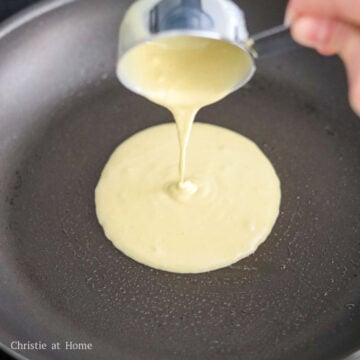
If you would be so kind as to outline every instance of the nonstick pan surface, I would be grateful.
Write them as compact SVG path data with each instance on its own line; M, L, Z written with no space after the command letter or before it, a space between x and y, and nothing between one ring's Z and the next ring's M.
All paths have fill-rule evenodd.
M114 248L104 235L96 219L94 205L94 190L105 162L116 146L131 135L149 126L171 121L169 112L122 88L115 76L118 25L130 1L108 0L59 1L41 3L6 24L0 29L0 340L7 349L12 341L73 342L92 343L92 351L67 350L23 351L22 356L31 359L145 359L163 359L320 360L343 359L360 348L360 123L348 106L345 72L338 58L323 58L304 48L290 54L259 60L256 76L247 86L223 101L201 111L198 120L233 129L253 139L271 159L281 179L283 195L280 217L270 237L253 256L225 269L199 275L180 275L158 271L136 263ZM282 22L286 1L245 0L240 3L246 12L250 31L254 33Z

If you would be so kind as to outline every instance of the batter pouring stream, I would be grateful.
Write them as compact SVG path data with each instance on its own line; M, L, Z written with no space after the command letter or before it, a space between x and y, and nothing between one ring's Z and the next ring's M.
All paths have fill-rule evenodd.
M182 36L166 38L139 46L130 51L120 63L118 70L121 77L137 92L147 97L152 101L169 109L172 113L176 122L180 147L179 172L179 185L182 189L186 188L185 178L186 160L186 151L190 137L192 125L197 112L203 107L218 101L230 93L236 86L248 73L249 69L252 65L248 57L243 50L236 46L227 42L197 37Z

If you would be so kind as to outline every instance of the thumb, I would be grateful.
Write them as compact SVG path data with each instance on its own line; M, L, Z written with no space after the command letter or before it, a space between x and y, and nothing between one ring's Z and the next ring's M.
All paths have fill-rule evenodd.
M339 54L346 66L350 88L349 93L350 102L355 112L360 116L360 29L352 25L331 19L325 18L318 18L305 16L299 18L293 23L291 31L295 40L304 45L317 49L320 54L327 55Z

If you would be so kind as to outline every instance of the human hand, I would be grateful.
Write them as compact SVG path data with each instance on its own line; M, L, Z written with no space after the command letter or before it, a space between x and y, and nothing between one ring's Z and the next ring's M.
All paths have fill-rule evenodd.
M346 66L349 83L349 98L353 109L360 117L360 0L290 0L286 12L285 23L291 25L291 29L292 35L295 40L303 45L314 48L321 54L326 55L331 55L338 54L341 58Z

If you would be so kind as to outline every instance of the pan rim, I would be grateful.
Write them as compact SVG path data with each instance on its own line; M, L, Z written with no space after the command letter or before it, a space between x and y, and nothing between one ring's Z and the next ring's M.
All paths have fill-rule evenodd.
M41 16L70 3L72 3L79 0L42 0L35 4L29 6L7 19L0 24L0 40L1 40L23 26Z
M52 12L53 11L69 4L74 3L81 0L41 0L37 3L29 6L13 15L4 21L0 25L0 42L4 39L20 28L42 16ZM23 355L16 352L11 349L3 343L0 338L0 350L1 350L13 357L20 360L27 360L28 358ZM343 360L355 360L360 359L360 350L356 350L341 359Z

